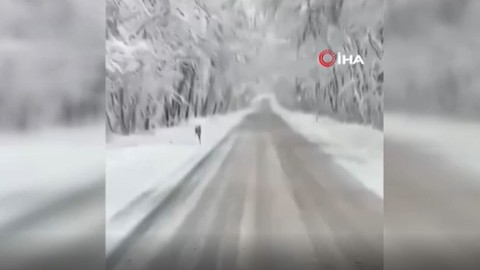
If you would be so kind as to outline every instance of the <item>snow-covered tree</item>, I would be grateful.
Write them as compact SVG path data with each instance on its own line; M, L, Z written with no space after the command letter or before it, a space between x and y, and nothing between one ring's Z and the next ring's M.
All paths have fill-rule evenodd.
M305 110L334 114L345 120L361 122L382 128L383 124L383 71L381 63L383 55L383 0L375 0L354 1L350 0L297 0L295 1L270 1L274 7L275 12L270 14L272 20L276 22L278 35L284 35L296 47L297 53L295 60L305 66L304 71L289 79L295 84L293 93L297 102L297 106ZM360 55L364 61L364 65L360 64L339 66L335 65L328 69L321 69L316 61L318 53L324 49L330 49L336 53L340 52L345 55Z
M33 1L1 0L0 6L0 128L15 129L28 129L50 125L75 124L95 119L96 121L103 116L104 104L104 17L104 4L93 0L55 0Z
M230 45L238 41L237 30L242 27L242 14L233 12L227 16L218 10L214 12L201 1L178 0L174 1L166 0L153 1L147 0L108 0L107 5L107 56L106 60L107 74L107 122L111 132L131 133L137 130L148 130L156 126L170 126L194 116L214 114L238 108L246 104L249 95L244 94L245 89L233 83L232 74L242 50L236 50Z
M107 5L107 120L110 131L126 134L159 126L171 126L193 116L221 113L245 106L252 97L252 91L262 91L257 87L272 87L281 77L292 84L287 99L294 99L297 107L317 113L330 113L351 121L356 121L381 127L383 108L383 73L381 65L383 36L382 12L384 1L378 0L355 1L351 0L265 0L261 1L241 0L196 1L188 0L108 0ZM317 55L323 48L330 48L334 51L361 55L367 64L321 71L317 61Z
M464 117L477 119L480 114L480 61L478 50L480 46L480 37L477 33L480 20L478 14L480 10L480 2L473 0L435 0L413 1L393 0L388 2L386 17L386 31L388 35L386 42L385 59L384 63L387 74L391 74L385 84L387 109L391 111L402 111L433 114L445 114L451 117Z

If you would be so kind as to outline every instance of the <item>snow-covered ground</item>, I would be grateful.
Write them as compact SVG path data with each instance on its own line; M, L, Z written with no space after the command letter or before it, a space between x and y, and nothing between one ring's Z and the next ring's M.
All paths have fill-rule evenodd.
M69 128L52 128L29 133L0 133L0 202L2 206L0 217L0 228L7 223L31 211L46 205L65 195L102 182L104 178L104 123L81 127Z
M111 252L142 220L153 208L155 204L145 203L140 203L154 196L158 198L166 194L201 160L214 148L218 145L221 140L252 110L248 109L226 115L221 115L208 118L197 118L176 127L158 129L154 133L128 136L113 136L107 145L106 173L107 177L106 194L107 242L107 254ZM194 133L195 126L200 124L202 128L202 142L200 145ZM133 212L127 211L133 202L137 203Z
M296 131L303 135L312 142L317 143L322 150L332 155L336 163L349 172L354 178L358 180L366 187L378 195L383 198L383 132L370 127L356 124L340 122L325 116L316 117L315 115L298 112L294 112L286 110L277 103L275 98L270 98L273 110L279 115Z
M394 113L385 114L385 131L386 137L411 143L416 147L426 150L445 159L470 172L480 175L480 168L479 164L480 158L480 121L476 122L456 119L450 119L431 116L420 116L416 115L412 116L406 114Z

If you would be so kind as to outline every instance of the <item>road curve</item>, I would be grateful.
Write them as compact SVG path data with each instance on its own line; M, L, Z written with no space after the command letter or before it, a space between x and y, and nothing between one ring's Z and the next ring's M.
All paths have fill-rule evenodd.
M147 269L190 269L194 270L235 269L383 269L383 201L365 188L334 163L328 155L296 133L280 118L272 112L268 104L263 104L260 110L246 117L243 121L215 151L204 165L182 182L181 186L157 212L141 232L137 231L134 240L124 244L122 252L107 260L108 269L142 270Z

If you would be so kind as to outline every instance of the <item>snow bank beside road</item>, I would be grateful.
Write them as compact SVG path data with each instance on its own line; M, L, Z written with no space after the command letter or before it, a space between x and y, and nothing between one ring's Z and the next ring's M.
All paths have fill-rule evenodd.
M106 171L107 175L106 196L107 238L107 255L111 252L141 221L152 209L153 205L146 203L142 205L141 201L149 200L149 196L166 194L200 161L239 123L252 110L244 110L238 112L206 118L195 119L176 127L158 129L155 133L138 135L112 137L107 147L107 154ZM199 124L202 128L202 144L200 145L195 136L194 127ZM134 215L127 218L121 217L125 215L132 215L128 210L134 201L136 205Z
M480 122L465 121L430 116L410 116L405 114L395 113L385 114L385 129L386 137L415 144L419 148L426 150L441 157L472 173L480 175L480 168L479 164L480 158Z
M0 216L0 231L3 224L7 223L46 205L67 194L76 192L93 185L102 183L104 176L104 123L81 127L67 128L52 128L29 133L0 133L0 202L2 206L2 212Z
M322 151L332 155L336 163L349 172L353 177L361 182L364 186L383 198L383 132L370 127L356 124L339 122L328 117L322 116L317 118L315 115L298 112L293 112L285 109L278 104L275 98L271 98L272 109L279 115L296 131L303 135L312 142L318 144Z

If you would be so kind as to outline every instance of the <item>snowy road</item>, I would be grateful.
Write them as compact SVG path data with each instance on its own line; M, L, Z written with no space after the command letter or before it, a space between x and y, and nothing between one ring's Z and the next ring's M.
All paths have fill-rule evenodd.
M480 261L480 176L463 168L450 160L423 150L421 144L412 144L401 141L386 139L385 144L385 207L385 268L391 269L479 269Z
M266 103L259 111L247 116L243 121L205 161L184 179L178 187L151 213L125 242L107 260L108 269L210 269L383 269L383 200L365 188L334 163L329 155L319 151L317 145L312 144L296 133L278 116L272 112Z
M104 213L104 197L105 191L102 178L94 184L57 198L53 198L48 204L39 206L0 227L0 268L11 270L38 269L49 269L53 270L64 269L80 270L85 269L104 269L104 252L105 248L104 239L104 228L105 224Z

